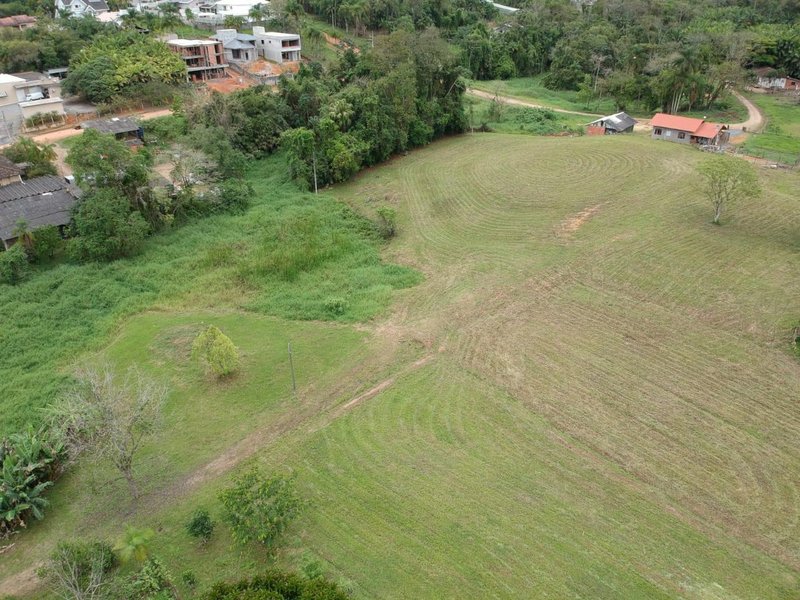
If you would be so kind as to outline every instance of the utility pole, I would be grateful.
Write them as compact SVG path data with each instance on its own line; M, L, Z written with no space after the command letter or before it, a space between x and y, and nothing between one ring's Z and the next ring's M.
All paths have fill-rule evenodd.
M295 373L293 363L293 355L292 351L291 342L288 342L288 354L291 374L293 395L295 396L297 395Z
M312 151L312 160L313 170L314 184L314 188L315 194L318 194L317 172L316 167L316 152L315 147Z

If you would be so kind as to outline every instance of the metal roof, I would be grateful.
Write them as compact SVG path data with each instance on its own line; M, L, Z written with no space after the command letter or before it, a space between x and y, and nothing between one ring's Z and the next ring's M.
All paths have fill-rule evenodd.
M22 169L9 159L4 156L0 155L0 179L5 179L21 175Z
M602 117L588 124L593 125L601 124L609 129L613 129L617 131L623 131L635 125L638 122L625 112L620 112L608 116Z
M226 49L256 49L253 43L249 41L245 41L238 39L234 39L227 42L223 41L223 47Z
M653 127L660 127L693 133L699 129L704 123L703 119L678 116L661 113L657 113L650 122Z
M116 134L134 132L139 130L141 126L134 119L123 117L118 118L90 120L81 123L81 128L86 129L93 129L105 133Z
M50 225L59 226L70 223L72 209L82 192L76 187L69 184L62 178L55 176L44 176L23 182L0 187L0 238L7 240L15 238L13 232L20 220L24 220L31 230Z

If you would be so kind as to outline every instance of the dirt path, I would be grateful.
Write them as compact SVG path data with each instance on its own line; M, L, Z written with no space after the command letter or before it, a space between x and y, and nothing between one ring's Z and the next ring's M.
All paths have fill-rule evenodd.
M756 132L761 130L765 124L765 120L760 110L748 99L739 92L735 90L731 90L733 95L748 109L748 119L743 122L729 125L731 129L738 129L745 130L748 132Z
M534 108L541 108L551 110L558 113L571 114L597 118L598 114L555 108L518 99L512 97L493 94L485 91L468 88L467 94L486 100L492 100L496 97L503 102L510 105Z
M53 144L70 137L81 134L84 130L73 127L62 129L56 131L48 132L31 136L32 139L41 144ZM129 116L141 120L147 120L163 116L167 116L172 114L171 109L159 109L136 113L123 116Z
M8 578L0 583L0 592L3 596L16 597L31 594L41 585L41 581L36 574L36 570L40 565L34 565Z

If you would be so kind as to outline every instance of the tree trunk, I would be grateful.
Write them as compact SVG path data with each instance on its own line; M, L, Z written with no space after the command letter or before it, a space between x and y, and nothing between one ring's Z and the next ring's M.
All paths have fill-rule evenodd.
M720 224L721 213L722 207L723 206L722 202L717 201L716 203L715 201L715 213L713 221L713 224L718 225Z
M128 484L131 495L135 502L139 497L139 493L138 486L133 476L132 469L128 468L123 470L123 474Z

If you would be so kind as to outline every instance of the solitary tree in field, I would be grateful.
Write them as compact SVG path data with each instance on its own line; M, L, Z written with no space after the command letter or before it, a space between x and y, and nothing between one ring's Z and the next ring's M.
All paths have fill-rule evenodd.
M755 197L760 194L760 188L755 170L750 164L741 159L724 156L713 156L703 161L698 167L698 171L703 180L702 189L705 194L712 202L714 209L713 223L719 225L723 207L739 200Z
M78 372L78 384L65 395L51 410L54 424L60 427L72 455L86 454L95 458L109 460L119 471L128 484L133 498L137 500L139 493L133 470L134 461L144 443L158 426L167 391L165 387L132 367L122 379L115 375L109 366L100 369L88 368Z

